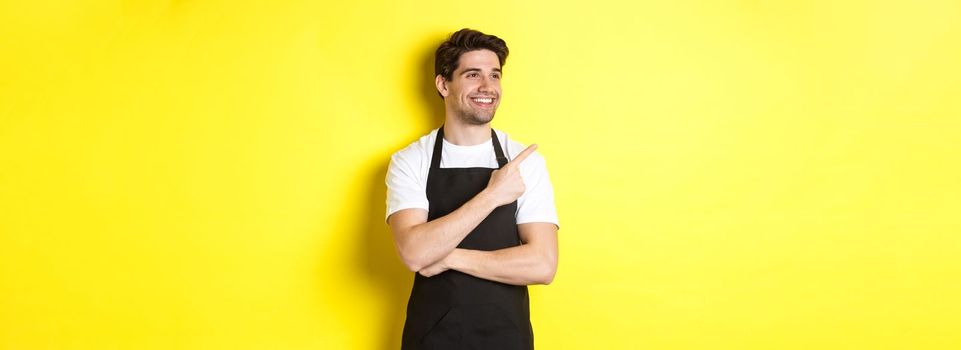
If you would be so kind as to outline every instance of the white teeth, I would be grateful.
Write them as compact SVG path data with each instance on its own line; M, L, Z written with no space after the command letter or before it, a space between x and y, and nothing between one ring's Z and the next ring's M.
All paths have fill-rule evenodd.
M482 103L492 103L493 99L491 98L475 98L474 101Z

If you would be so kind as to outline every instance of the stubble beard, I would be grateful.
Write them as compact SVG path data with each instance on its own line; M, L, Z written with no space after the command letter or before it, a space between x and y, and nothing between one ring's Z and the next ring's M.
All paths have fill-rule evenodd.
M472 125L482 125L490 123L494 117L496 110L492 110L488 116L486 113L481 112L466 110L462 110L457 113L459 119L467 124Z

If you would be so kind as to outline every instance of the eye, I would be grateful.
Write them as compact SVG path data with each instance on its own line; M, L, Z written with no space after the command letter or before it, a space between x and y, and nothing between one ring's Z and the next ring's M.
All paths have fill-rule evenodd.
M499 79L497 80L501 79L501 78L500 74L495 74L497 73L493 74L492 73L492 77L495 79Z
M478 73L469 73L467 76L471 78L477 77L479 76Z

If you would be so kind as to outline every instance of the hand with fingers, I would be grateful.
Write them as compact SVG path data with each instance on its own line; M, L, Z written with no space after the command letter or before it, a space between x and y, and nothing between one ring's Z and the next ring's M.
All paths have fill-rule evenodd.
M519 198L524 192L526 188L521 176L520 169L520 163L526 159L537 148L537 144L532 144L524 150L515 158L499 169L494 170L487 186L484 191L487 192L498 206L509 204Z

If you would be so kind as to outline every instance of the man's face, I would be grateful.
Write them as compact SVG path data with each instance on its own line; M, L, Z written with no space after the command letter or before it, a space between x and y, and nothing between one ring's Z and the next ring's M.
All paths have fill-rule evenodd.
M447 109L462 121L474 125L481 125L491 122L500 101L501 93L501 67L497 56L493 51L481 49L464 53L460 56L459 65L452 74L452 78L449 82L438 76L437 81L438 89L444 97Z

